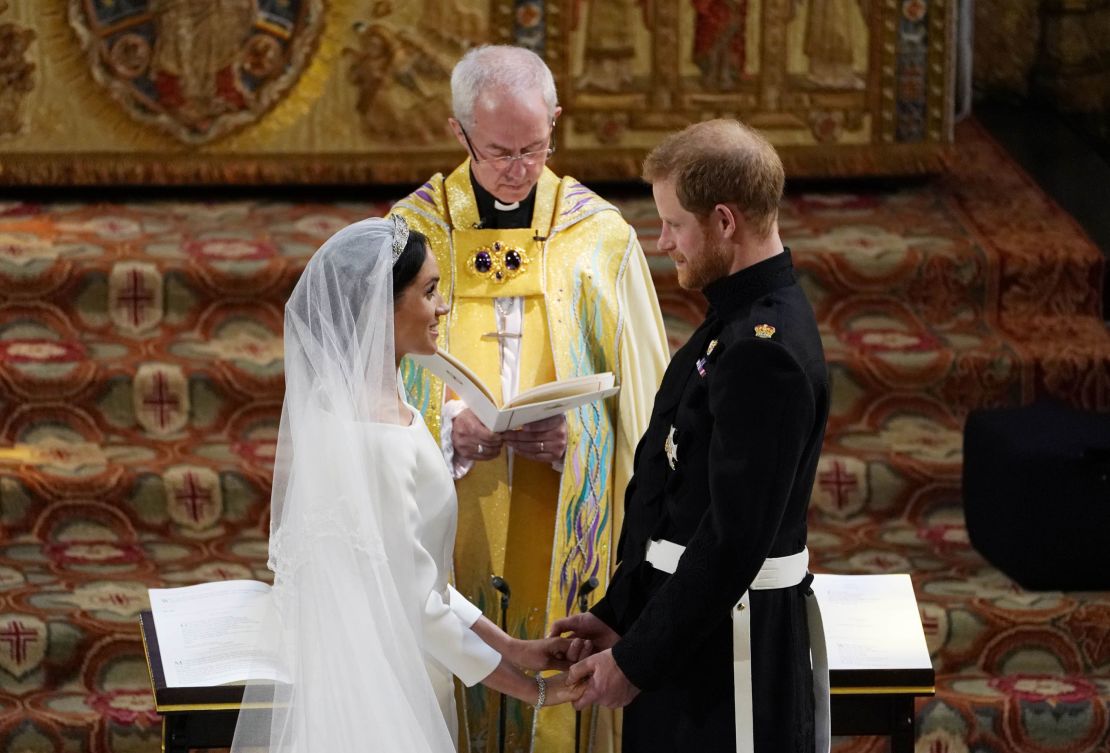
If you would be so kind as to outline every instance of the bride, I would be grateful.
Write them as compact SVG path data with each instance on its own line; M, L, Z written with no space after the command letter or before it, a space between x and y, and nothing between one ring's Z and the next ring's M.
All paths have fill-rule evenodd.
M423 237L396 218L363 220L338 232L315 253L285 308L285 394L274 473L269 566L275 574L270 633L288 672L288 682L247 684L243 707L273 709L240 713L232 753L266 747L272 752L370 751L441 752L458 749L453 675L469 686L478 682L538 707L574 700L581 690L566 685L564 673L545 679L537 670L567 667L568 639L516 640L502 631L449 584L457 510L453 483L438 446L423 423L420 412L405 402L398 380L398 362L407 353L431 354L436 350L438 319L448 311L438 292L439 271Z

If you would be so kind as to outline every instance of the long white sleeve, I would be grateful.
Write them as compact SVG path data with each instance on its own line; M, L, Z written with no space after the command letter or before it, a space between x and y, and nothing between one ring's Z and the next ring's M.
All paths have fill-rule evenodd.
M433 589L429 594L423 611L423 627L426 651L455 675L468 687L475 685L494 671L500 662L501 655L486 643L470 628L482 613L453 588L448 587L446 595Z
M454 513L437 515L429 518L428 513L438 505L455 506L453 488L445 473L443 480L430 487L418 487L403 495L413 547L414 578L425 593L421 619L423 646L426 653L470 687L489 675L500 664L501 656L470 628L482 613L449 585L444 567L449 567L454 537ZM423 458L436 458L435 443L427 436L427 453ZM429 544L437 549L436 556L427 548Z
M474 465L474 461L456 456L452 436L454 419L465 410L467 406L462 400L455 399L446 401L441 412L440 433L439 443L441 451L454 480L460 479L466 475Z

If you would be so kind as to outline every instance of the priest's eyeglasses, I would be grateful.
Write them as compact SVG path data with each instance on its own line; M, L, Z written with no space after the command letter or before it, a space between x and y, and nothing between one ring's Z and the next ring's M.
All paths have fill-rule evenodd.
M470 152L473 163L489 165L500 172L508 169L514 162L519 161L525 165L531 167L551 157L556 152L556 146L554 132L555 122L552 121L547 141L549 145L544 149L527 152L516 155L509 155L485 158L480 156L470 139L466 131L460 124L459 126Z

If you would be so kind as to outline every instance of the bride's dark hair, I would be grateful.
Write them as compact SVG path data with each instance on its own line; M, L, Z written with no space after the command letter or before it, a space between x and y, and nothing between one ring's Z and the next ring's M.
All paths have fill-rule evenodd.
M427 255L427 238L421 233L411 229L404 249L393 266L392 275L393 298L396 302L406 288L413 282L423 265Z

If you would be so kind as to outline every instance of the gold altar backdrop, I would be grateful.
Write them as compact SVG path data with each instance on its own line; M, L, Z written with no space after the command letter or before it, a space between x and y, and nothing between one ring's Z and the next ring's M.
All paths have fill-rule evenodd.
M0 0L0 184L109 184L418 182L457 163L464 154L447 131L450 67L468 47L488 41L521 44L542 54L555 73L564 114L558 125L555 167L585 180L638 176L640 159L664 134L702 118L736 116L762 129L780 148L792 176L911 173L936 169L952 134L952 42L956 0L560 0L31 0Z

